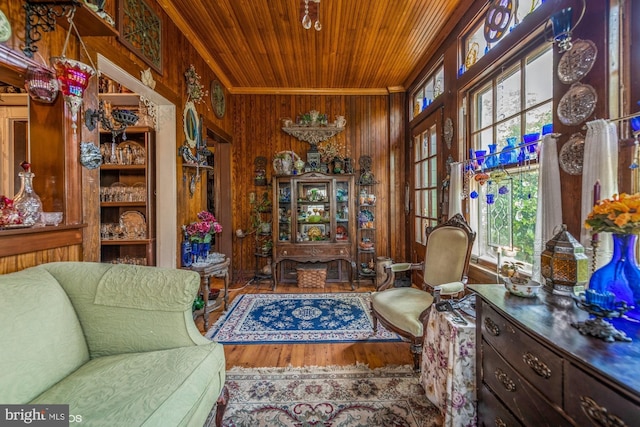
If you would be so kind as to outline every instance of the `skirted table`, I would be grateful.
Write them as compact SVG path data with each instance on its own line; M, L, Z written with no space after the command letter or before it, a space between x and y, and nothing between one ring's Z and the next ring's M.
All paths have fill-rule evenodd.
M434 404L440 408L444 421L444 426L459 427L476 425L476 396L475 385L476 329L474 319L468 316L463 316L466 324L457 323L452 319L456 316L448 312L439 312L432 307L429 314L425 334L422 357L421 376L420 380L425 390L426 395Z

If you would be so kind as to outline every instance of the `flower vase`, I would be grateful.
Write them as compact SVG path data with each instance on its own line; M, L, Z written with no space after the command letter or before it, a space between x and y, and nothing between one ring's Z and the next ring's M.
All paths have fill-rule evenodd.
M617 301L625 301L628 306L636 307L626 313L627 316L635 319L640 320L640 269L637 264L635 254L635 250L637 235L633 234L623 234L613 233L614 252L610 262L597 270L593 273L589 281L589 288L600 293L607 291L614 292Z

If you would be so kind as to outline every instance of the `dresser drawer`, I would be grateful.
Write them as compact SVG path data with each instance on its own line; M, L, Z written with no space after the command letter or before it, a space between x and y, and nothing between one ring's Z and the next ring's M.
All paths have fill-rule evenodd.
M524 425L537 427L542 426L569 426L573 425L561 414L559 406L555 407L548 401L512 368L486 341L482 340L482 381L488 385L490 389L494 391L503 403ZM555 403L560 404L560 399Z
M525 378L551 401L560 403L562 398L562 359L527 335L494 310L483 301L481 325L483 337Z
M317 244L305 243L307 244L289 245L282 245L282 247L275 247L273 254L276 260L280 260L285 259L301 261L324 261L338 259L351 259L351 247L344 244Z
M495 396L483 383L480 392L480 398L478 404L478 412L482 418L478 420L479 426L492 427L522 427L522 425L500 401Z
M584 426L596 425L621 427L626 426L637 426L640 421L640 406L626 398L575 366L569 364L566 368L565 389L565 412L574 419L577 425ZM630 372L629 375L637 375L637 372Z

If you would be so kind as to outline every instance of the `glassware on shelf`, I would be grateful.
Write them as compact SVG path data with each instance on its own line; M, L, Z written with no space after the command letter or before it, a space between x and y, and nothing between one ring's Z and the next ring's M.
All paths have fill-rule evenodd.
M40 222L42 211L42 203L39 197L35 192L32 185L32 180L35 175L30 171L30 164L24 160L21 165L24 171L19 173L21 181L21 187L19 191L14 197L14 206L21 216L24 225L31 226Z

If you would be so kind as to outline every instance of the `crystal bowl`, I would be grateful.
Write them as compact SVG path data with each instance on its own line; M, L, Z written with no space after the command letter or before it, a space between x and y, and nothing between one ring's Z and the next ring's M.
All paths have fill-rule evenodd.
M522 283L518 283L512 282L510 278L506 277L504 278L505 284L505 288L512 294L521 297L525 297L532 298L536 296L538 292L542 287L542 285L536 281L530 280Z
M44 225L51 225L55 226L59 225L62 221L63 217L63 212L42 212L41 215L41 220Z

